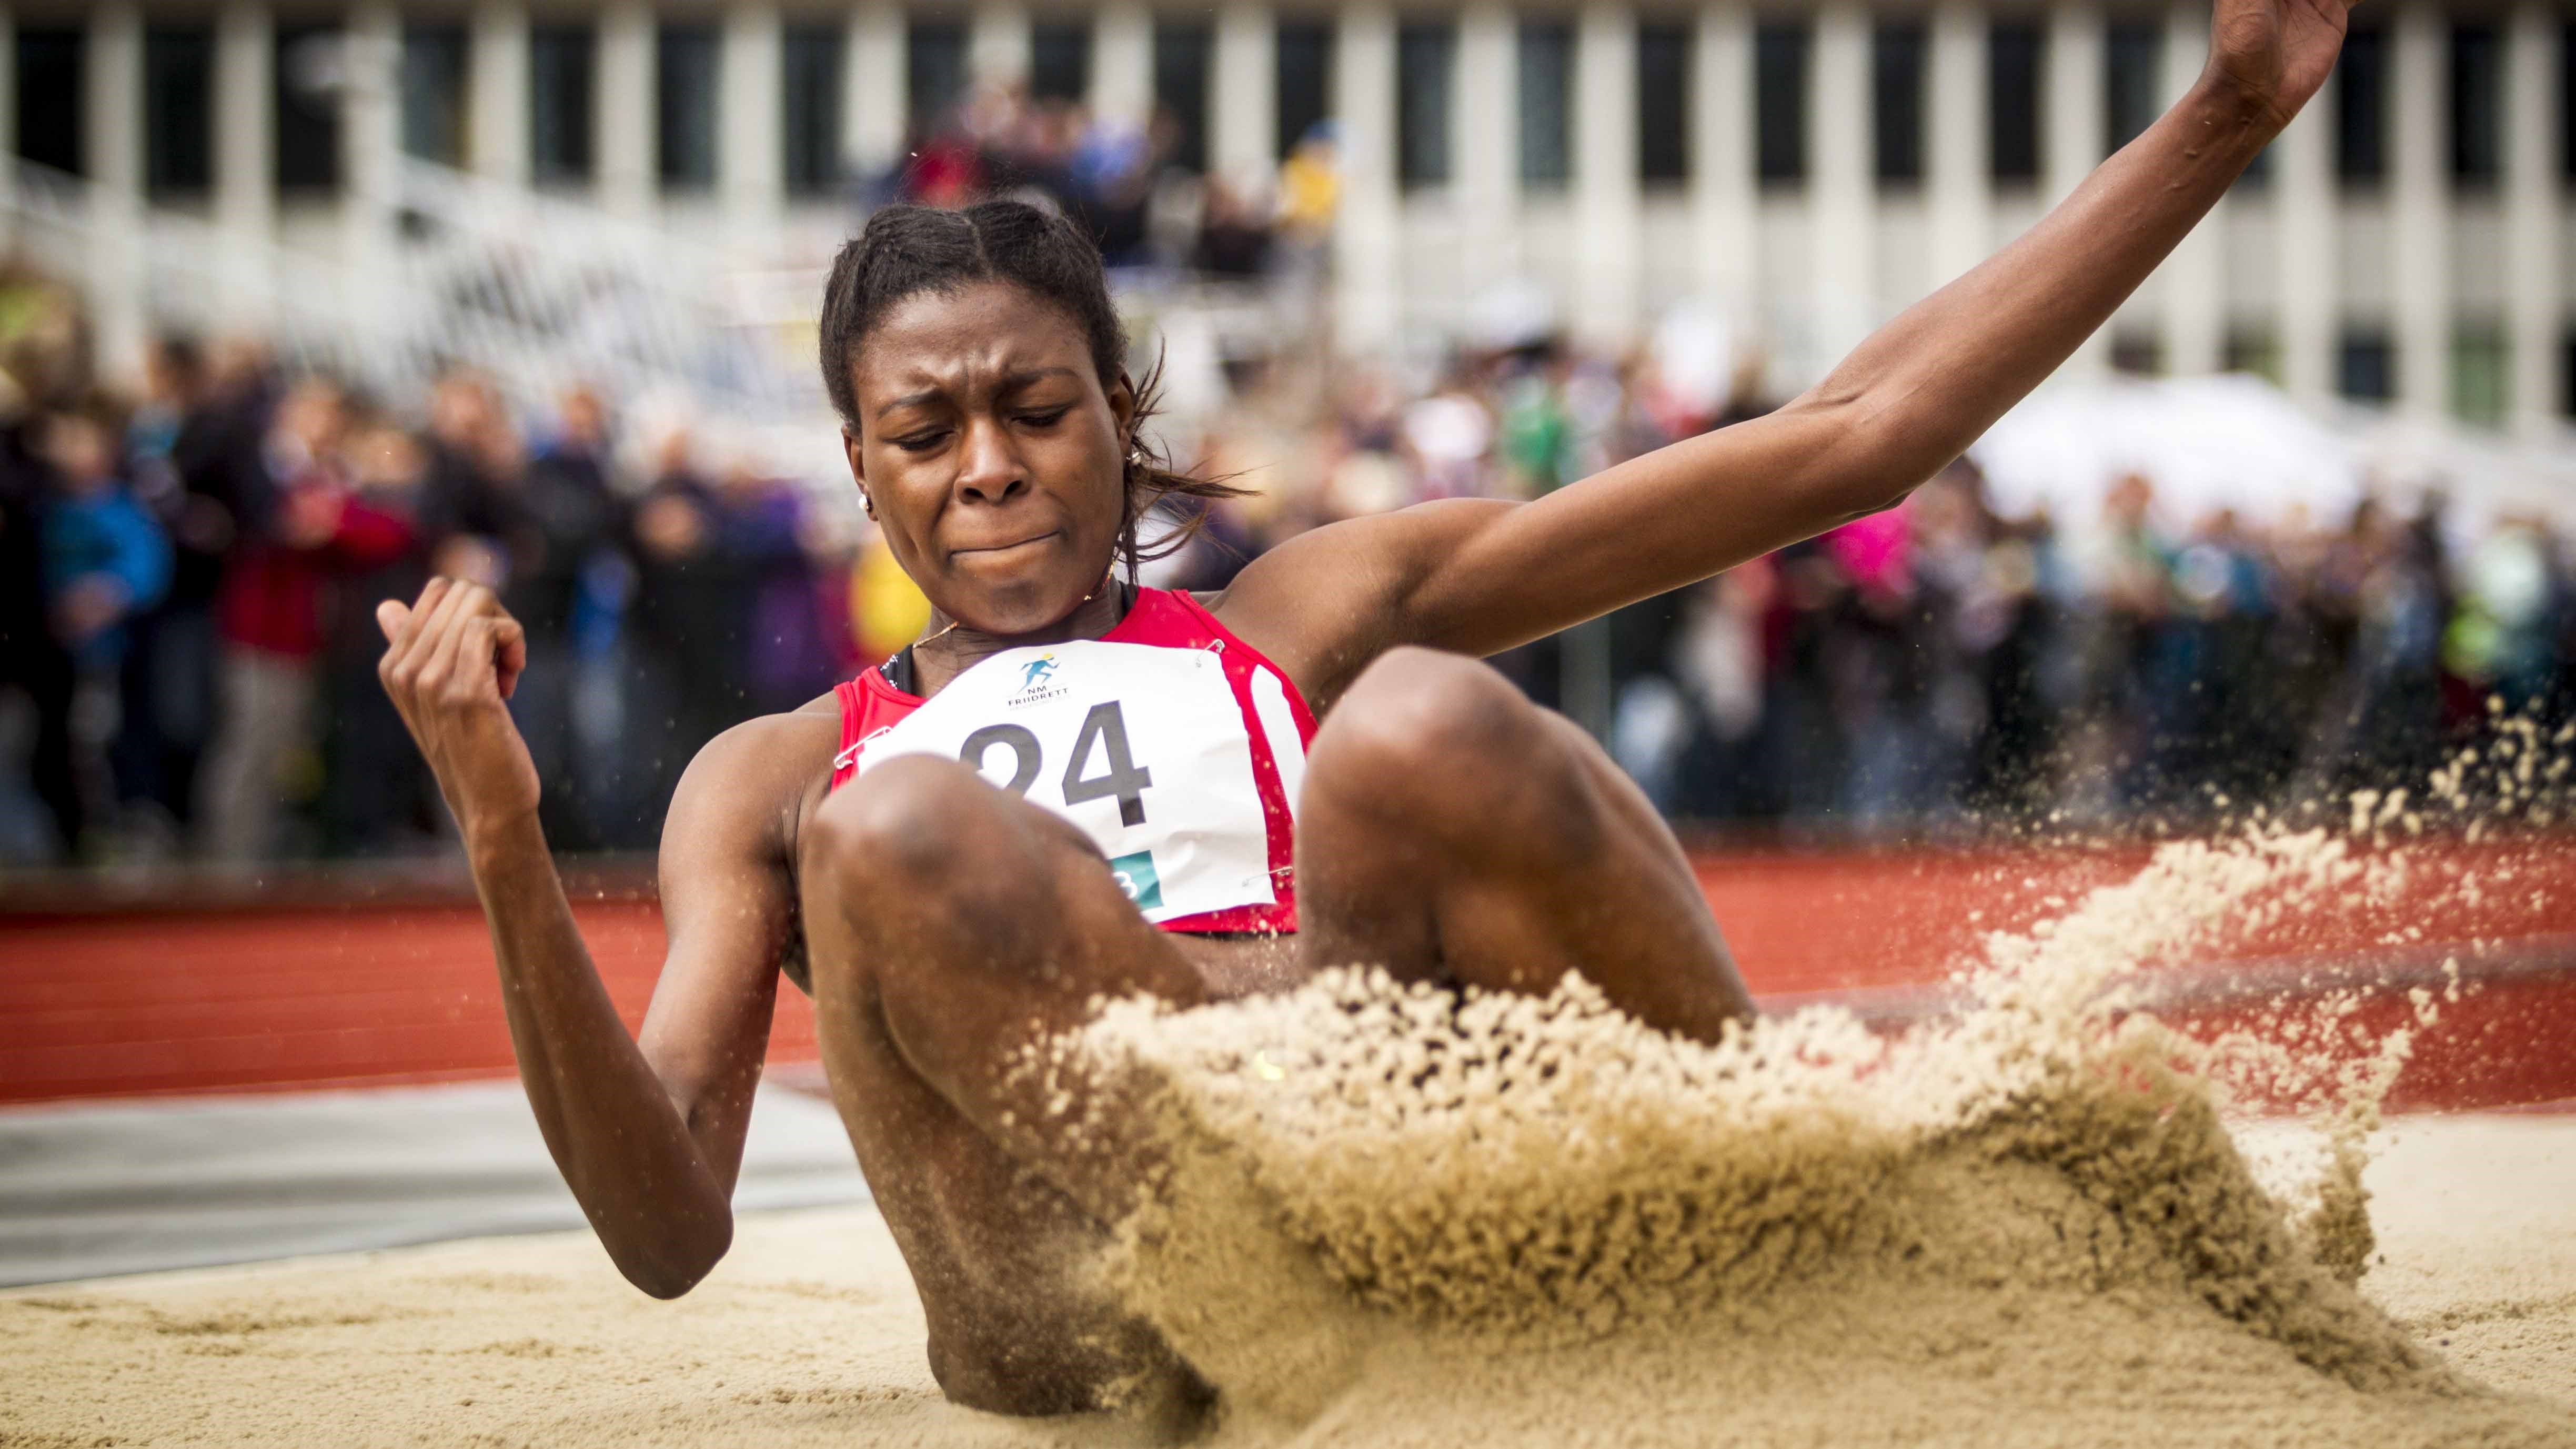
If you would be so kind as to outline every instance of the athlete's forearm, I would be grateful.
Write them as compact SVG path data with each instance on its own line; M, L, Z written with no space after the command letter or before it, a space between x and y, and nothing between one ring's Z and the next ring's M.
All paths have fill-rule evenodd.
M622 1274L649 1294L671 1298L693 1286L727 1250L731 1232L729 1193L707 1162L681 1113L620 1020L579 933L535 817L522 813L466 826L469 859L491 931L518 1068L538 1124L558 1167Z
M1980 265L1912 307L1867 339L1795 406L1839 413L1836 447L1818 484L1855 510L1884 505L1944 467L2095 332L2214 205L2280 126L2275 108L2220 79L2206 78L2144 133L2110 158L2033 228Z

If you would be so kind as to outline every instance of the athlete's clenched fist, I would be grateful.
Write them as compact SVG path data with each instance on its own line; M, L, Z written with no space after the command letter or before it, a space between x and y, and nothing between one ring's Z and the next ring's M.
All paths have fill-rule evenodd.
M435 775L449 807L471 844L479 826L535 811L540 786L530 755L505 705L526 662L525 633L485 586L441 578L432 579L413 606L389 599L378 605L377 620L389 643L378 667L379 677Z

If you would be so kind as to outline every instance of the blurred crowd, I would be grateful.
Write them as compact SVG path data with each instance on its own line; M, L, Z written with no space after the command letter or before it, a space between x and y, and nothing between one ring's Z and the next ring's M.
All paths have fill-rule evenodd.
M1834 836L2010 827L2115 828L2151 820L2180 825L2421 779L2498 707L2555 728L2576 711L2576 606L2564 543L2541 517L2505 515L2467 535L2451 527L2438 494L2402 515L2371 499L2332 519L2289 508L2260 523L2231 507L2173 519L2147 476L2120 476L2079 516L2001 515L1976 467L1962 460L1900 505L1498 660L1537 699L1592 718L1616 757L1669 816ZM1538 344L1463 357L1418 387L1362 375L1333 391L1322 426L1244 409L1207 440L1218 468L1261 468L1262 495L1223 506L1186 572L1204 587L1284 535L1342 517L1449 496L1533 498L1643 452L1762 413L1758 359L1717 390L1665 375L1651 350L1618 360Z
M1184 271L1209 280L1248 280L1316 267L1340 192L1333 123L1321 121L1299 140L1272 176L1233 176L1181 162L1182 130L1171 110L1159 106L1141 127L1110 118L1075 100L1035 96L1023 85L984 84L916 132L902 164L867 188L866 204L896 200L954 207L993 195L1042 200L1085 224L1112 269L1155 268Z
M280 858L395 856L441 850L449 829L431 783L377 679L379 600L415 597L434 572L488 583L526 628L530 666L510 705L545 781L545 828L561 849L651 849L676 775L709 737L747 715L797 707L855 667L845 599L849 540L801 486L735 460L710 459L684 425L620 448L602 400L576 387L541 418L515 418L486 379L460 369L397 412L324 377L282 375L255 346L207 352L181 338L154 346L141 399L31 400L0 435L0 860L198 860L242 867Z
M512 407L486 378L460 368L417 397L377 398L278 366L256 345L155 344L141 395L120 399L0 357L0 862L261 861L438 853L452 837L432 784L376 680L378 601L415 596L433 572L487 582L528 630L530 666L511 706L545 780L545 829L562 850L651 849L677 775L705 740L747 715L794 708L915 635L928 610L833 479L787 479L710 446L683 421L629 418L584 388ZM1657 804L1676 818L1818 832L1917 833L2003 820L2099 825L2193 817L2420 775L2496 701L2559 721L2576 698L2576 614L2563 546L2541 519L2511 516L2464 537L2432 506L2404 517L2368 502L2341 518L2166 517L2149 477L2122 478L2082 517L2002 516L1972 466L1959 464L1897 507L1498 660L1527 691L1592 723ZM1718 388L1679 385L1647 351L1615 359L1538 341L1465 355L1418 381L1287 357L1231 369L1232 403L1169 437L1176 455L1254 483L1146 581L1213 590L1268 547L1320 524L1443 497L1535 498L1665 443L1760 414L1757 366Z

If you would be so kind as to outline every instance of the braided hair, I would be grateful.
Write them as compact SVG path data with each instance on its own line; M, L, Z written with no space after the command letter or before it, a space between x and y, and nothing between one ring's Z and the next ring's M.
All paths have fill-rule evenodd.
M846 430L856 437L860 426L854 379L855 363L871 331L895 305L925 291L950 293L980 281L1008 282L1065 311L1083 332L1104 392L1124 376L1129 341L1109 294L1104 267L1094 242L1071 220L1023 201L990 200L957 211L905 203L881 208L838 253L826 283L819 328L819 360L826 390ZM1248 490L1178 470L1141 426L1160 409L1160 360L1135 385L1136 407L1124 445L1124 510L1115 554L1133 584L1140 562L1172 553L1187 544L1206 519L1203 506L1148 549L1140 540L1141 523L1159 501L1174 496L1208 501L1243 496Z

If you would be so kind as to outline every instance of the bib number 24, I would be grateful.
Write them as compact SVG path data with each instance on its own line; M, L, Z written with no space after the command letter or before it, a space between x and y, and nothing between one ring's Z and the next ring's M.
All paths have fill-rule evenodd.
M1082 721L1061 780L1062 798L1068 807L1096 799L1117 799L1122 825L1133 828L1146 822L1142 792L1153 784L1150 771L1135 764L1119 700L1093 705ZM986 758L995 747L1007 747L1014 756L1011 776L1003 788L1024 797L1044 766L1040 742L1031 730L1016 724L992 724L976 730L963 741L958 759L981 774ZM1087 774L1097 754L1104 768L1097 774Z

